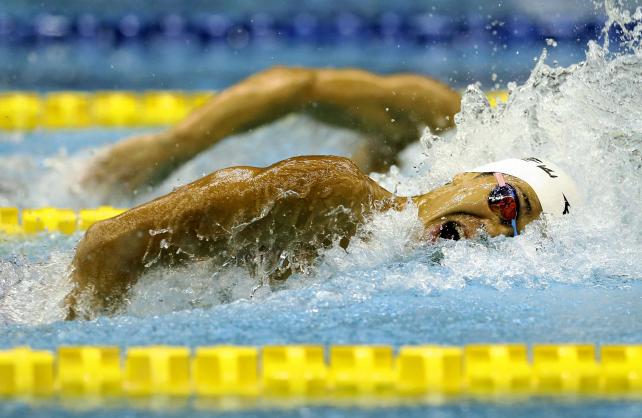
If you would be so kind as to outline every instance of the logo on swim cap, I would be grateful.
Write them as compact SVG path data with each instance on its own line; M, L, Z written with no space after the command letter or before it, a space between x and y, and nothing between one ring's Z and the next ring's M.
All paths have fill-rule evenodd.
M558 167L554 164L534 157L520 159L506 159L484 165L468 171L469 172L498 172L516 177L528 183L536 194L545 213L556 215L568 215L575 205L580 203L579 194L573 180Z

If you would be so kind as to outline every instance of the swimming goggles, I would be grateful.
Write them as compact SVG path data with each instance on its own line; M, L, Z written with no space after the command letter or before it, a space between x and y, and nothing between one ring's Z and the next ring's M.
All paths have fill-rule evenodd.
M513 230L513 236L519 235L516 220L518 214L519 202L515 188L506 182L502 173L495 172L494 175L498 183L498 184L491 192L488 198L488 204L491 210L499 215L502 220L512 226Z

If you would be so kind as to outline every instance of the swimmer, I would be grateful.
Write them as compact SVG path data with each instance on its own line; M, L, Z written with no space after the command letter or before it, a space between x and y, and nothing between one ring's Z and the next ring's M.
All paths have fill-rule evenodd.
M440 238L455 239L474 237L482 231L490 236L515 236L544 212L554 215L567 215L577 202L577 193L570 178L553 164L536 158L505 160L479 167L457 175L447 184L425 194L411 197L395 196L378 185L350 159L331 156L306 156L287 159L266 168L234 167L217 171L159 198L92 226L79 243L72 266L73 290L67 298L68 319L114 313L122 306L129 290L144 271L157 266L178 266L205 259L219 265L237 265L245 267L270 283L275 283L309 267L322 249L336 244L348 250L349 242L373 213L390 210L401 210L413 204L424 229L419 239L431 242Z
M409 197L394 196L363 173L384 170L396 162L397 153L416 140L425 126L436 132L450 128L459 109L460 96L443 83L416 75L380 76L358 70L279 68L260 73L222 92L175 127L164 132L125 139L96 158L82 182L88 190L105 192L104 196L132 195L141 188L155 185L176 168L227 136L244 132L294 112L305 113L321 121L359 131L369 139L350 159L332 156L304 156L287 159L266 168L234 167L220 170L121 215L91 226L79 244L72 265L73 290L66 299L70 319L117 311L127 296L128 291L144 271L160 266L178 266L200 260L210 260L216 265L242 265L265 282L274 283L311 266L321 249L337 244L346 249L361 226L376 212L401 209L413 204L424 227L421 240L470 238L482 231L490 236L516 235L543 212L557 214L568 213L576 197L571 180L552 164L534 158L506 160L456 175L451 182L424 195Z

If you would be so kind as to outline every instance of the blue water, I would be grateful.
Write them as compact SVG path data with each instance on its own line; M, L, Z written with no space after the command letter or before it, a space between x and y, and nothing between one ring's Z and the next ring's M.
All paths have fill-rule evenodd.
M193 407L173 409L169 408L152 413L143 409L135 409L116 407L101 409L77 410L55 406L47 409L48 416L65 417L89 416L98 418L109 417L130 417L134 418L151 416L174 417L207 417L211 416L224 417L271 417L276 416L290 418L325 417L329 418L342 417L421 417L440 418L473 417L486 418L503 416L583 418L612 417L633 418L639 416L640 404L635 402L603 401L587 401L583 402L551 400L546 399L523 404L493 404L474 402L463 402L440 406L407 406L390 408L326 407L305 407L285 409L268 409L263 411L227 412L218 412L214 413L206 408L197 408ZM0 410L3 416L26 418L42 416L42 408L18 404L8 405L2 404Z
M429 134L402 153L400 166L372 177L382 185L401 194L415 194L437 186L468 167L506 157L536 155L556 161L576 179L585 201L571 219L543 219L530 225L523 235L426 245L411 238L418 225L414 208L375 216L345 251L338 247L325 250L310 271L293 276L281 289L262 288L250 298L257 281L242 269L217 270L202 262L177 270L162 269L145 273L119 314L90 321L65 322L62 301L69 288L67 269L80 235L43 234L26 238L0 238L0 347L23 345L52 350L66 344L134 345L169 344L195 346L217 344L389 344L393 346L428 343L460 345L485 342L562 343L640 343L642 339L642 183L642 57L638 36L629 50L618 55L595 43L569 49L563 44L548 46L549 57L538 58L542 47L507 55L478 52L468 56L445 49L331 47L329 54L339 62L385 71L418 70L452 82L473 81L483 72L485 86L516 80L509 105L491 110L476 87L466 91L456 130L436 139ZM182 59L154 56L154 51L123 48L104 58L99 51L64 62L70 50L53 48L15 65L1 59L10 71L26 67L22 80L44 90L67 85L208 88L225 87L251 70L261 68L270 62L325 65L327 56L311 49L246 50L231 61L229 48L202 54L203 64L190 67L195 51L183 51ZM149 131L124 129L90 129L73 131L37 131L29 134L0 132L0 205L33 207L49 205L76 208L96 206L97 198L78 188L78 180L98 149L123 137ZM349 155L361 139L357 134L324 126L303 117L288 117L272 125L222 142L182 167L160 186L144 191L131 200L111 202L126 207L141 203L212 171L233 165L267 165L292 155L311 154ZM221 413L232 416L545 416L641 416L642 404L622 401L568 401L540 399L513 403L464 401L441 405L334 408L298 405ZM183 407L116 405L109 407L54 402L41 405L1 402L2 416L209 416L214 410L193 403ZM153 57L162 74L155 79L142 57ZM29 58L25 51L13 51L0 48L0 56ZM92 72L100 59L113 62L113 68ZM611 18L626 21L626 16L611 7ZM221 63L209 78L204 69ZM248 68L238 70L245 59ZM489 76L495 67L499 75Z
M256 345L305 343L328 344L389 344L395 346L431 343L458 345L483 342L565 343L639 343L642 332L642 283L596 283L592 285L553 285L543 288L516 287L502 291L478 284L471 284L462 289L442 290L429 295L402 287L382 289L365 298L362 294L338 296L344 289L339 278L333 278L331 282L274 295L267 300L255 301L245 300L206 309L197 309L147 317L124 316L87 322L64 322L35 326L6 326L0 339L0 346L30 345L38 348L53 349L60 345L89 344L128 346L153 344L198 345L225 344ZM384 271L352 272L355 276L402 274L404 267L387 265ZM363 284L375 288L378 284L372 280ZM320 292L332 292L331 296L319 297Z
M88 411L64 409L58 406L46 409L48 416L65 417L91 416L96 418L111 417L144 417L151 416L174 417L207 417L211 416L224 417L271 417L276 416L289 418L326 417L331 418L348 416L357 418L366 417L423 417L440 418L473 417L486 418L503 416L583 418L612 417L633 418L639 416L640 404L633 402L603 401L587 401L580 403L572 401L547 400L549 399L520 404L493 404L474 402L462 402L450 405L425 407L421 406L408 406L391 408L323 407L306 407L287 409L270 409L262 411L230 412L216 412L190 407L191 408L167 409L152 414L148 411L117 407L101 409L92 409ZM29 418L42 416L43 409L19 404L7 405L0 405L0 413L7 417Z

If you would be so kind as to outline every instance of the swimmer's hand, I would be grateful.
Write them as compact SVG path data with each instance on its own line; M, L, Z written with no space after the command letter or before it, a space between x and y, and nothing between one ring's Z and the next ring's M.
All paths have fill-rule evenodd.
M87 192L105 199L122 198L127 198L152 186L162 179L177 166L176 159L172 157L171 150L172 146L167 144L162 134L149 134L129 138L99 152L89 164L81 180L81 186Z

